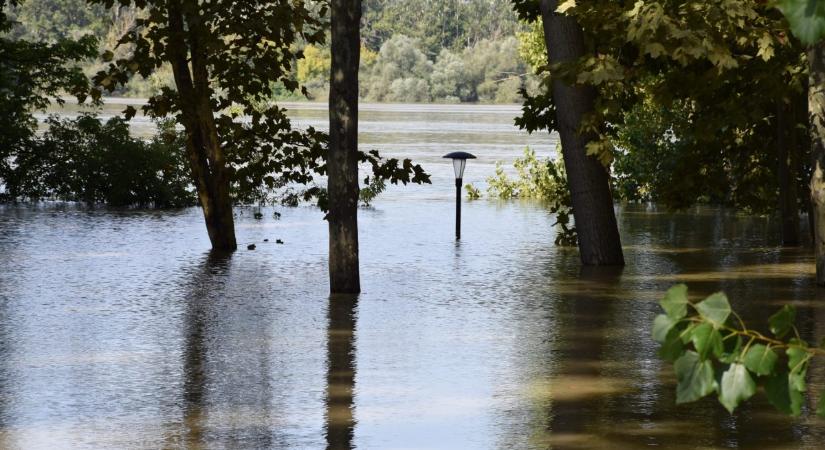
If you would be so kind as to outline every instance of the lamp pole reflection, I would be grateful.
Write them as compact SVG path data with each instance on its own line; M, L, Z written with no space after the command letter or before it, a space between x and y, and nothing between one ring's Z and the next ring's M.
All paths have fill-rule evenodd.
M355 378L355 336L356 312L358 295L331 295L329 302L329 316L327 340L328 363L327 374L325 433L327 442L327 449L353 449L352 443L355 423L353 397Z

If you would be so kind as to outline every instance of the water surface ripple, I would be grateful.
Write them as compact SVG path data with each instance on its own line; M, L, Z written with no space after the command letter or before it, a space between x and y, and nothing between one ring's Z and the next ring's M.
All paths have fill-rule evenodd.
M393 191L360 213L363 293L356 297L329 297L327 278L327 228L320 212L310 207L280 208L280 221L267 209L258 221L249 209L238 209L238 242L258 244L255 251L242 250L229 257L210 254L199 209L157 212L88 210L64 205L0 207L0 431L0 449L175 448L543 449L548 448L822 448L825 426L808 414L795 420L774 413L762 396L730 415L713 399L676 407L673 369L658 358L649 332L660 294L675 282L686 282L697 296L724 289L747 320L761 322L780 305L790 301L800 308L800 331L811 339L825 337L825 295L813 285L813 261L807 250L777 248L777 226L768 219L739 216L704 207L677 214L644 207L619 207L619 220L628 265L623 269L582 270L575 251L552 246L554 218L538 203L482 201L464 203L462 242L454 242L450 166L436 158L449 144L423 137L417 148L425 148L437 175L434 185ZM821 364L811 367L810 388L815 394L824 390L825 370ZM504 151L511 156L519 152L525 138L515 133ZM474 177L483 179L492 166L475 165ZM477 138L481 154L495 144Z

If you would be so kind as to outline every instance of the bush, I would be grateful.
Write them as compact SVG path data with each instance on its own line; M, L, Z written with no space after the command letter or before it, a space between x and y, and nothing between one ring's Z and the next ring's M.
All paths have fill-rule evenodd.
M13 200L40 200L47 199L84 202L88 204L104 204L117 207L150 207L163 208L195 205L197 200L190 185L182 135L175 130L173 121L159 122L159 132L152 140L145 142L130 136L128 124L122 118L112 118L104 123L93 114L83 114L74 119L61 119L54 115L47 119L48 129L41 138L32 140L30 145L21 148L13 157L11 170L5 181L8 195Z
M528 147L524 152L524 157L516 159L513 164L517 174L515 179L509 178L504 172L503 166L499 161L496 165L496 172L494 176L487 179L489 196L503 199L522 198L543 200L547 205L551 213L556 214L556 221L553 225L559 225L559 232L556 236L555 244L563 246L575 246L577 242L577 234L574 226L570 224L572 216L572 205L563 160L537 159L534 151ZM558 154L562 154L559 148Z

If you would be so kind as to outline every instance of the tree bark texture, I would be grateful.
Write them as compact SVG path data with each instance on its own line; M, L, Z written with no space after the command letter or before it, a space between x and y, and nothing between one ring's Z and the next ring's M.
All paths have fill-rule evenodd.
M332 293L360 293L359 255L357 217L358 188L358 74L360 59L360 33L361 1L331 0L331 73L329 99L329 114L330 124L328 164L329 226L329 258L330 288Z
M583 116L594 110L596 92L593 87L569 85L556 78L552 86L553 100L556 106L558 126L578 238L581 261L585 265L624 265L623 253L609 183L609 173L597 158L586 154L585 146L594 139L593 135L578 133ZM557 0L542 0L540 4L549 62L553 64L575 60L585 55L584 35L582 29L573 18L555 13Z
M795 155L796 145L795 115L792 106L779 99L777 106L777 136L776 140L778 160L778 167L777 171L779 188L778 206L780 218L781 237L782 245L787 246L795 246L799 244L799 212L797 200Z
M808 93L809 115L811 138L812 177L810 184L812 213L814 226L816 271L816 283L821 286L825 286L825 41L821 41L809 49L808 58L810 69Z
M168 48L169 59L179 96L181 115L186 135L186 148L191 174L203 212L212 248L219 251L232 251L237 248L231 199L229 174L210 103L211 91L208 68L205 62L204 50L198 41L196 29L201 21L193 11L197 8L184 8L181 1L171 0L168 7L170 29L173 33Z

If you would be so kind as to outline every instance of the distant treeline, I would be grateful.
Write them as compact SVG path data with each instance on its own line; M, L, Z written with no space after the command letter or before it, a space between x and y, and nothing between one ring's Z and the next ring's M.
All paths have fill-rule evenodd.
M519 53L518 35L526 28L518 19L509 0L364 0L361 97L368 101L403 102L484 102L511 103L520 102L519 88L535 89L536 78ZM77 38L90 34L98 38L101 51L115 48L119 36L132 25L142 12L133 8L105 8L99 5L90 5L84 0L25 0L22 4L12 10L12 17L17 23L10 36L35 41L56 41L62 38ZM304 58L294 62L294 79L305 86L311 99L322 100L327 96L329 71L329 47L305 46ZM152 95L164 86L173 86L171 70L165 67L146 79L134 79L119 95L141 97ZM276 85L272 87L274 98L299 100L303 97ZM89 60L84 65L84 71L91 76L104 66L100 60Z

